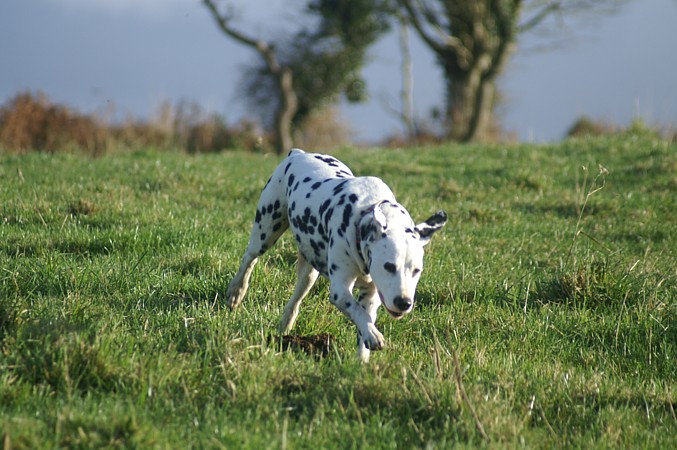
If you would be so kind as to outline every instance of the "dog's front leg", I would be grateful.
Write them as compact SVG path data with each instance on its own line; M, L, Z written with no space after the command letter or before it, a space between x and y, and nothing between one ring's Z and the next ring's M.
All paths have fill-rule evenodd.
M353 283L336 282L332 279L330 289L330 299L332 303L354 323L357 327L359 335L359 345L364 347L369 350L379 350L384 347L385 341L383 336L376 327L370 315L362 306L358 304L351 292ZM358 349L358 355L365 363L369 357L369 352L364 352Z
M358 297L358 303L367 313L371 319L372 323L376 324L377 313L380 303L375 286L371 283L365 287L360 287L360 293ZM358 348L357 350L358 358L365 363L369 361L370 351L361 335L358 332Z

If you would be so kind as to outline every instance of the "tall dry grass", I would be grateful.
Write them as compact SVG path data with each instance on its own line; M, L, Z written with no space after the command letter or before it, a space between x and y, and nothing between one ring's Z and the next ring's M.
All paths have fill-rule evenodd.
M215 152L230 149L263 150L269 147L269 137L258 128L254 122L243 120L234 125L227 124L224 118L216 114L205 112L197 103L185 102L174 104L166 102L161 104L155 117L150 120L128 118L121 123L113 123L95 115L81 113L64 105L54 103L43 93L21 92L0 108L0 152L21 153L32 151L49 152L75 151L95 155L130 149L153 148L160 150L181 150L192 153Z
M33 94L26 92L17 95L0 109L0 145L6 152L19 153L34 150L53 153L58 151L77 148L92 154L100 154L105 151L109 133L105 126L94 118L77 113L64 106L52 104L44 94Z

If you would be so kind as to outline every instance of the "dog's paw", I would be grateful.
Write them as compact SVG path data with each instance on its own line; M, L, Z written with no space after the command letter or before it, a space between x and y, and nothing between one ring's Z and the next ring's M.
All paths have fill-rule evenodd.
M372 324L368 324L368 333L362 335L363 341L366 348L373 351L377 351L382 349L385 345L385 341L383 336L376 327Z
M226 304L229 309L233 310L237 308L241 302L243 298L246 291L242 287L232 288L234 287L229 287L226 293Z
M226 305L231 311L236 309L239 305L239 302L232 301L234 300L232 299L228 299L226 303Z

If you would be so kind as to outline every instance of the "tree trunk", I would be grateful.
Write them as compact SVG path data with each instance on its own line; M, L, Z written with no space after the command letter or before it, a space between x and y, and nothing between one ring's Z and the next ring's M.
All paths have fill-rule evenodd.
M288 68L283 68L276 75L280 92L280 103L276 112L275 117L276 152L279 156L290 151L293 146L292 129L292 120L298 109L298 99L293 87L293 76L292 71Z
M406 128L408 141L412 142L417 133L414 118L413 91L413 78L412 61L409 37L409 25L405 14L398 14L399 26L399 38L400 50L402 57L401 69L402 75L401 104L402 104L401 118Z
M447 116L449 135L451 139L463 142L486 139L490 133L490 129L493 121L493 112L495 89L495 80L493 76L487 76L481 65L479 64L469 68L468 70L448 69L445 73L447 88Z

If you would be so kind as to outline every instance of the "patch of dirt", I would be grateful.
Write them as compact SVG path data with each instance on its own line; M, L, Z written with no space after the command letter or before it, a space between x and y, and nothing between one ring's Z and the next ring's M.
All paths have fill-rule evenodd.
M301 351L309 355L319 358L327 357L330 353L336 342L336 337L327 333L322 333L315 335L301 336L295 335L273 336L269 336L269 343L277 347L282 351Z

